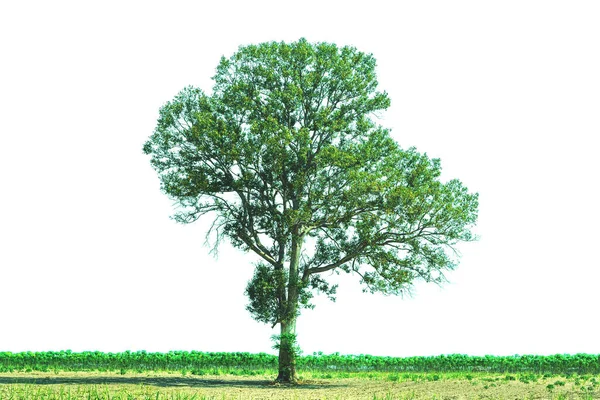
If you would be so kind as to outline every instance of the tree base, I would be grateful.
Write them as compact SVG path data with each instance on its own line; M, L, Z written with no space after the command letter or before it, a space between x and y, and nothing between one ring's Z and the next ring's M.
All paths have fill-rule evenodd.
M297 376L290 376L287 374L283 374L281 372L275 380L275 383L279 384L292 385L296 385L300 382L299 381Z

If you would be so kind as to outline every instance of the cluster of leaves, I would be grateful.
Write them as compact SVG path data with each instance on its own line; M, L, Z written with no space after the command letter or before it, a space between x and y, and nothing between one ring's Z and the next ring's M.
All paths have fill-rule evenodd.
M542 356L527 355L519 356L486 356L444 355L432 357L412 357L404 358L363 355L347 355L314 353L313 355L301 356L297 358L298 369L318 371L385 371L408 372L474 372L554 374L600 374L600 355L583 354ZM0 372L19 370L131 370L135 371L204 370L218 369L233 370L277 370L277 356L264 353L214 353L175 351L164 353L150 353L143 351L118 353L86 352L76 353L68 350L55 352L24 352L18 353L0 352Z
M286 304L281 299L282 297L278 295L278 291L285 286L289 278L287 270L283 269L278 269L267 263L262 262L257 264L253 277L247 285L245 294L247 295L250 301L246 308L254 317L257 321L275 325L280 319L280 315L284 314ZM317 274L309 277L306 283L300 283L299 292L299 307L313 309L314 305L310 301L314 296L314 291L327 296L330 300L335 301L335 297L338 286L331 284Z

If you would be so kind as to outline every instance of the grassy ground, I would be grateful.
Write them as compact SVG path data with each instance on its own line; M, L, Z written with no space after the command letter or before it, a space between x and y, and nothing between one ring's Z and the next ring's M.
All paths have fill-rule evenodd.
M301 374L302 382L297 387L273 385L274 373L268 372L258 375L191 375L185 371L176 373L160 372L136 373L127 371L115 372L58 372L16 372L0 374L0 399L46 399L51 400L108 399L197 400L292 399L297 400L320 399L367 399L371 400L406 399L600 399L600 376L545 376L530 374L518 375L475 373L411 374L375 372L367 373L339 373L307 372Z

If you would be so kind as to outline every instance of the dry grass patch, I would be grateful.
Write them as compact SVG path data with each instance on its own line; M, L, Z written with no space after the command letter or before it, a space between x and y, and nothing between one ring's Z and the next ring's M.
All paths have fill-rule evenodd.
M164 372L130 373L124 374L105 372L18 372L0 374L0 399L44 399L55 400L104 399L201 400L216 399L220 400L273 399L291 400L350 399L386 400L397 399L557 399L600 399L600 392L595 382L600 381L599 377L573 377L568 379L559 377L538 377L534 379L521 379L517 376L509 376L498 374L400 374L376 373L339 378L321 379L312 377L310 373L305 374L304 380L297 386L278 385L273 383L274 376L269 375L255 376L208 375L198 376Z

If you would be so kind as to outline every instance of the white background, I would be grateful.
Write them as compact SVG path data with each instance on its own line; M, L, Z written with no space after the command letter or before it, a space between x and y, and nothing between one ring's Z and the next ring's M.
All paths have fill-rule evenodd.
M185 226L171 221L172 203L159 190L159 181L141 148L154 128L160 107L186 85L197 85L209 93L219 57L232 55L240 45L270 41L324 41L353 46L376 56L381 89L388 91L393 104L380 121L404 147L412 146L442 160L443 179L458 178L480 197L479 241L461 246L462 262L443 288L417 285L415 296L407 299L363 294L354 276L340 276L338 303L319 300L315 311L305 311L298 321L298 340L306 354L314 351L402 356L460 353L480 355L600 353L598 330L600 264L598 254L598 135L600 131L600 4L596 1L305 1L300 2L262 1L97 1L7 1L0 4L0 351L91 350L178 350L271 352L271 328L253 321L245 310L244 286L252 274L252 256L223 245L216 259L203 244L208 220Z

